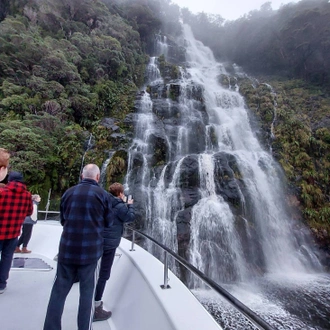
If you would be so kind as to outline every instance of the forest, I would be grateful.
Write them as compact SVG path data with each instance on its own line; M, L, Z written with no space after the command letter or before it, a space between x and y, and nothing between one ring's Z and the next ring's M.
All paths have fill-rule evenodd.
M181 31L181 20L191 26L196 38L211 48L219 61L234 63L250 76L273 85L277 92L280 111L275 128L278 138L270 143L288 178L289 186L297 197L296 202L318 238L328 242L330 231L330 196L329 185L330 163L330 94L330 3L326 0L303 0L283 6L278 10L272 10L270 2L234 21L226 21L219 15L203 13L194 14L167 0L0 0L0 146L10 150L12 168L22 172L31 192L41 194L45 203L50 188L55 201L69 187L78 182L83 155L86 150L89 137L93 136L93 146L86 155L85 161L96 162L100 167L106 158L106 152L111 149L126 150L130 144L134 128L132 116L136 94L144 82L144 73L149 57L153 55L156 35L166 35L173 46ZM241 79L240 87L249 107L260 117L266 132L269 122L270 96L262 88L252 91L247 82ZM125 173L125 158L119 153L107 170L108 182L115 178L119 180ZM179 54L171 65L176 66L184 63L184 57Z
M219 16L210 16L204 13L193 15L187 10L183 12L184 20L191 25L197 38L201 40L213 50L217 57L237 64L243 67L245 71L254 74L273 75L290 79L299 78L321 86L329 88L329 78L330 60L329 53L330 5L328 0L303 0L296 3L291 3L281 6L279 10L273 11L270 2L265 2L259 10L255 10L234 21L225 21Z

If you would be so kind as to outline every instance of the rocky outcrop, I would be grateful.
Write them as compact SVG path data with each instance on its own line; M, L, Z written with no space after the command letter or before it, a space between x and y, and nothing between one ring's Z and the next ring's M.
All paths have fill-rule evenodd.
M230 154L223 152L219 152L214 156L215 160L215 173L214 173L216 185L216 192L223 197L225 201L229 202L231 206L238 207L242 205L242 197L243 195L241 189L244 189L243 184L238 178L240 177L240 173L234 156Z

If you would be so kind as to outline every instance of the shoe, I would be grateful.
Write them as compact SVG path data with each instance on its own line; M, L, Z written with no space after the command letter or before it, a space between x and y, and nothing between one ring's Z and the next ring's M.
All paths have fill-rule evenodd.
M111 311L105 311L103 308L103 302L101 302L100 306L96 307L94 313L93 322L99 321L103 321L109 319L111 317L112 313Z
M6 289L6 287L1 289L0 290L0 294L3 294Z
M21 253L22 252L20 248L18 247L16 247L14 253Z
M29 250L25 247L23 247L21 251L21 253L30 253L33 252Z

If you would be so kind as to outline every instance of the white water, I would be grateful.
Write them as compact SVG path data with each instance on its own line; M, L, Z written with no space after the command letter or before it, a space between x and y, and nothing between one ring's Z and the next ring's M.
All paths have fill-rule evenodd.
M106 170L115 152L114 151L110 151L108 157L104 162L100 170L100 178L99 182L100 186L106 190L108 190L108 187L106 187L106 174L107 176Z
M135 139L130 151L129 168L126 185L140 192L145 212L145 230L152 236L173 250L178 251L177 228L178 215L186 208L182 186L182 167L191 156L198 161L199 199L191 208L189 254L190 262L218 283L224 286L239 299L279 329L326 329L330 291L329 278L323 275L322 266L303 228L290 218L281 181L281 171L271 154L263 149L251 128L249 114L243 98L238 92L237 85L233 90L220 86L218 76L226 73L221 64L216 62L211 50L195 39L189 27L184 25L187 65L187 69L181 69L180 92L178 103L169 98L169 86L164 86L157 65L157 58L151 58L147 71L147 85L157 87L158 92L165 88L167 97L162 104L167 110L166 115L176 117L175 126L165 120L161 126L154 112L156 99L145 90L140 100ZM235 160L238 170L232 169L232 181L240 198L240 207L242 213L238 216L233 208L219 192L219 177L215 175L219 155ZM225 304L205 291L196 290L197 294L226 329L249 329L246 321L238 316ZM156 169L149 166L154 152L150 146L150 137L155 134L161 134L169 147L165 165ZM190 276L190 285L197 288L201 283ZM137 168L133 163L139 154L142 164ZM200 109L201 100L204 105L206 112ZM191 96L200 93L201 99ZM150 245L150 251L158 254Z
M223 73L223 69L215 60L209 48L195 40L189 27L185 26L185 36L187 43L187 59L189 63L188 71L191 75L191 80L202 86L204 90L204 98L209 116L218 138L218 150L227 152L235 156L244 181L254 208L254 220L259 232L262 243L261 247L266 261L267 272L288 274L312 271L318 266L311 264L299 250L294 238L290 224L290 220L284 209L283 191L281 189L281 181L277 174L277 165L270 154L262 148L251 128L244 100L239 93L221 87L217 78L219 73ZM228 213L226 204L219 202L213 206L220 209L215 213ZM212 184L205 184L201 182L201 186L212 196L215 192ZM199 233L198 222L191 228ZM203 181L202 169L206 167L200 166L200 176ZM204 209L200 208L199 214L204 214ZM206 202L205 210L211 208ZM205 236L213 232L212 227ZM234 235L232 241L236 240ZM209 263L209 259L204 262Z
M85 157L87 153L91 148L92 146L92 142L93 136L94 135L90 134L87 145L86 149L82 157L80 172L79 181L80 179L80 177L83 169L86 164L84 164L85 160Z

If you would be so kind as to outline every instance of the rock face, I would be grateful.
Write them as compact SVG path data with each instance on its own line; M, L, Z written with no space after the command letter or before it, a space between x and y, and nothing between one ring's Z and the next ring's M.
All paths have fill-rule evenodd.
M136 131L135 141L129 152L129 172L127 176L127 181L136 201L137 225L142 228L146 226L153 227L153 222L160 223L158 218L166 217L167 212L171 214L169 217L176 222L175 238L179 254L188 260L191 241L191 224L193 207L201 200L200 154L205 152L208 146L213 149L217 144L217 138L213 127L208 126L209 118L205 107L203 95L204 91L203 87L192 83L188 79L184 84L181 77L172 75L177 71L162 58L155 61L161 69L163 79L159 79L148 85L145 91L138 94L136 100L136 116L134 120ZM223 198L231 207L239 220L242 210L244 185L240 179L240 173L234 156L224 152L220 152L213 155L214 167L210 176L214 177L216 183L215 193ZM164 199L168 200L164 207L168 210L160 210L162 204ZM158 195L159 201L149 201ZM147 195L151 189L153 195ZM209 135L209 142L205 137Z
M137 211L137 222L140 227L147 226L146 222L154 221L159 215L160 210L148 210L148 201L151 197L146 195L147 189L160 190L159 196L174 201L166 206L176 222L176 239L178 243L178 252L186 258L190 239L190 225L192 208L201 198L199 188L200 183L198 154L204 150L206 146L205 135L208 118L203 101L203 90L201 86L191 84L183 86L178 67L165 61L163 56L155 60L159 68L162 78L154 81L147 86L145 91L138 94L135 105L137 116L134 120L136 129L135 143L131 148L129 155L129 171L127 179L138 206ZM183 50L174 51L173 44L170 51L178 57L175 62L181 62L185 59L179 55ZM155 74L152 69L146 71ZM147 81L151 79L146 77Z
M240 175L237 165L235 157L233 155L227 154L224 152L220 152L215 155L215 168L216 188L216 192L224 198L224 200L230 202L234 206L241 205L242 201L242 194L239 188L242 188L242 184L235 176L239 177Z

